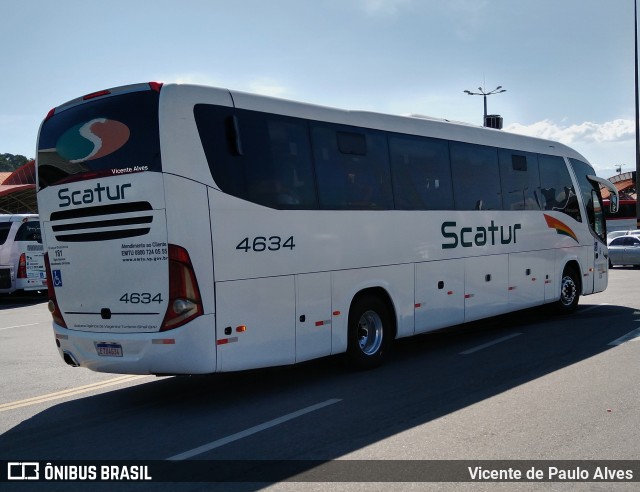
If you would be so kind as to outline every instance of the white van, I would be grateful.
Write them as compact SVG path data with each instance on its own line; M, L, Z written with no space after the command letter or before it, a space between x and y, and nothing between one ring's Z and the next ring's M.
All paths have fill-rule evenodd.
M17 290L31 291L46 290L46 275L42 242L38 215L32 214L16 214L14 215L0 215L0 293L11 293Z

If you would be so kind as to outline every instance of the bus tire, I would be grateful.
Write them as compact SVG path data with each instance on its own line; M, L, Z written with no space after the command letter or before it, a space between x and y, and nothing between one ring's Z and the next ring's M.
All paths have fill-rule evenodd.
M576 310L579 301L580 293L580 282L579 275L574 267L566 266L561 277L560 294L560 299L556 302L556 307L559 314L569 314Z
M355 300L349 311L347 361L352 368L365 370L377 367L382 364L389 345L392 331L392 321L387 304L377 296L363 296Z

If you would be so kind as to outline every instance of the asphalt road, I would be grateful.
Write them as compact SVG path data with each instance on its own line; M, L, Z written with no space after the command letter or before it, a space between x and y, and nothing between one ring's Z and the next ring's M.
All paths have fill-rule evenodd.
M332 460L354 460L353 477L379 473L385 463L412 460L640 460L640 363L640 315L639 269L613 269L607 292L582 298L578 312L568 317L553 316L541 308L399 341L385 366L374 371L351 372L335 357L295 366L237 373L190 377L117 376L65 366L56 351L45 300L3 298L0 305L0 460L97 460L257 460L309 460L307 469ZM638 483L413 483L322 482L322 472L317 483L233 484L180 484L179 490L254 490L264 488L286 490L637 490ZM114 490L113 484L91 484L92 489ZM57 490L52 484L31 484L39 490ZM176 490L177 484L165 484L163 490ZM28 490L21 484L13 483L14 490Z

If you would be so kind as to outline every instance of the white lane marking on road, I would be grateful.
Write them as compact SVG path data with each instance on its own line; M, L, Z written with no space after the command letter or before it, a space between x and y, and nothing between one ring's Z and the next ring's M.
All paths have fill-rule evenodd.
M497 339L479 346L470 349L459 353L459 355L468 355L492 346L516 337L522 335L522 333L513 333L513 334Z
M635 341L640 340L640 328L638 328L609 343L608 345L611 346L617 346L628 341Z
M0 412L11 410L23 407L42 403L53 400L60 399L96 390L99 390L110 386L122 384L150 376L138 375L131 376L129 375L115 378L104 381L57 392L17 401L0 404Z
M204 453L223 446L232 442L236 441L297 418L304 415L334 404L343 401L340 399L330 399L325 401L299 410L282 416L228 436L211 442L188 451L167 458L167 460L175 461L188 459L200 454Z
M18 325L13 326L5 327L0 328L0 331L5 330L16 328L26 327L31 326L42 324L43 323L32 323L28 324Z

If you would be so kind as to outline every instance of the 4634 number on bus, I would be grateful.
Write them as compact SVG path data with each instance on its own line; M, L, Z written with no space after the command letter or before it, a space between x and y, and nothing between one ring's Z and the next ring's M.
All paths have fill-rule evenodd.
M278 251L282 249L288 249L292 251L295 247L294 237L292 236L286 239L279 236L274 236L266 237L258 236L254 238L245 237L236 247L236 249L246 252L251 252Z

